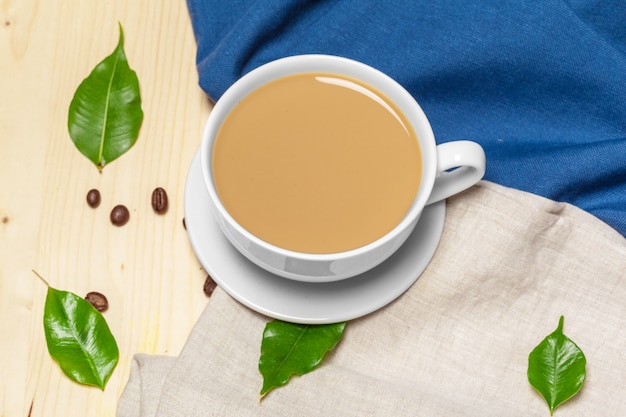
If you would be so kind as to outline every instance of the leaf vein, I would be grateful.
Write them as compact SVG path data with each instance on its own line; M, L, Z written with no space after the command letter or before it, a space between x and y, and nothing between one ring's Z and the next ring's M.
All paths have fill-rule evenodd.
M102 127L100 145L98 159L99 168L103 168L103 159L104 145L106 138L106 132L108 125L108 112L110 103L111 93L113 83L117 70L117 66L119 58L119 51L116 50L116 52L112 70L107 89L105 101L104 112L103 125Z
M276 376L278 374L289 357L295 349L298 343L302 338L303 337L305 332L308 330L309 326L307 324L302 330L287 353L286 353L281 362L276 368L275 372L272 374L272 378Z

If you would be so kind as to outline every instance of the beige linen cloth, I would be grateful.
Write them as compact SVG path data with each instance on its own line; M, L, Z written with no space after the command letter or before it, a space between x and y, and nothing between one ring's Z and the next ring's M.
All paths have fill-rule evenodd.
M550 416L544 400L528 383L526 373L529 353L543 338L556 329L560 315L565 316L564 331L587 355L587 378L580 393L555 411L555 416L626 416L626 239L598 219L575 207L483 181L464 193L448 200L445 226L440 245L427 270L405 294L390 305L363 318L349 322L342 341L329 353L319 368L269 393L260 404L258 394L263 381L257 367L264 324L269 320L237 303L221 290L216 290L178 358L136 355L128 384L119 402L118 417L273 416L481 416Z

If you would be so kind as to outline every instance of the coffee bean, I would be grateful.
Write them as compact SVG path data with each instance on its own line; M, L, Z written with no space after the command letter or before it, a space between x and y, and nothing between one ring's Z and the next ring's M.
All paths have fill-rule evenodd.
M167 212L168 208L168 197L166 192L162 187L157 187L152 194L152 207L157 214L163 214Z
M187 229L186 225L186 221L184 217L183 216L182 223L182 224L185 230Z
M98 292L90 292L85 296L85 300L86 300L98 311L102 312L108 309L108 301L106 297L102 294Z
M207 276L204 283L203 290L205 294L209 297L210 297L216 288L218 284L214 281L210 275L207 275Z
M126 224L129 220L130 216L129 210L123 205L116 205L112 210L110 214L110 220L113 225L118 226L122 226Z
M86 198L87 204L92 208L97 208L100 204L101 200L101 196L99 191L96 189L92 189L88 191Z

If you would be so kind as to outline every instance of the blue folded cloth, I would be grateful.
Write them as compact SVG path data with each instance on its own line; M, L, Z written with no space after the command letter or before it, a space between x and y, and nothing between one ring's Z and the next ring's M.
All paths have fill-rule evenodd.
M445 0L432 1L414 0L187 0L197 44L197 64L200 85L212 100L217 100L230 85L249 70L274 59L295 54L324 53L356 59L382 70L400 83L417 99L430 120L438 143L461 139L475 140L484 147L487 157L486 180L573 204L597 216L626 236L626 2L622 0L471 1Z

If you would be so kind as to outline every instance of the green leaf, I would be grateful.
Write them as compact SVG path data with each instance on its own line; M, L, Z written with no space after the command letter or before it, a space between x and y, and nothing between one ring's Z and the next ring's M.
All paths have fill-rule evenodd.
M121 23L119 27L120 32L118 44L114 51L95 67L88 77L82 81L76 91L69 108L68 125L70 137L79 151L95 164L99 170L128 151L136 142L143 115L137 75L129 66L123 47L124 38Z
M561 316L556 330L545 338L529 355L527 376L530 383L545 399L550 409L551 416L558 406L578 393L584 382L586 374L586 359L580 348L571 340L563 334L563 316Z
M119 353L117 344L103 316L87 301L73 293L58 290L48 286L48 290L44 310L44 327L48 350L50 354L58 363L65 374L73 380L81 384L97 386L103 390L118 361Z
M317 325L303 325L274 320L266 324L261 345L261 356L259 362L259 370L263 377L263 386L260 393L261 398L273 389L285 385L293 375L303 375L313 370L320 364L326 353L334 347L342 337L345 327L345 322L333 324Z

